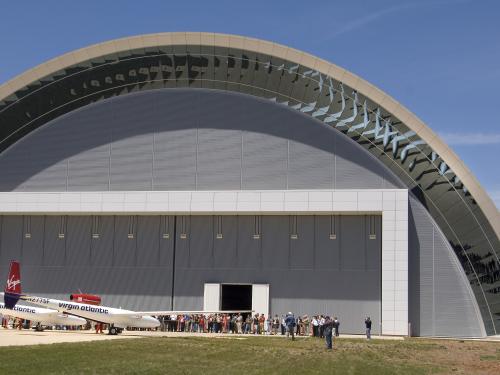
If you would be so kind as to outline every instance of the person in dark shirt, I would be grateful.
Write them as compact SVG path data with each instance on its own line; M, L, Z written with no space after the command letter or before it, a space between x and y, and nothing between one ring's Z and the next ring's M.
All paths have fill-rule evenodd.
M259 314L256 314L253 319L253 334L257 334L259 329Z
M337 317L334 317L334 321L335 335L336 336L338 337L339 336L339 332L340 322Z
M328 315L325 319L323 326L323 334L325 338L326 344L326 349L330 351L333 347L333 336L334 322Z
M294 333L294 329L296 325L296 321L294 315L290 312L289 312L286 317L285 320L285 324L287 328L287 334L291 335L292 341L295 340Z
M372 322L369 316L365 319L366 333L367 339L371 339L371 330Z

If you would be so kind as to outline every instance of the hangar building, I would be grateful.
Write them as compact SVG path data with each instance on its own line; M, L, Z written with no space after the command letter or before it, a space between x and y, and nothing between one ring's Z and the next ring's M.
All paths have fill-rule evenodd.
M365 316L371 315L376 333L405 335L478 337L500 334L500 216L497 208L462 161L427 126L391 97L352 73L306 53L266 41L237 36L208 33L164 33L113 40L65 54L32 69L0 86L0 273L6 275L10 259L21 260L24 291L61 298L77 290L101 295L105 304L132 309L213 309L250 308L266 314L332 314L340 317L343 333L361 333Z

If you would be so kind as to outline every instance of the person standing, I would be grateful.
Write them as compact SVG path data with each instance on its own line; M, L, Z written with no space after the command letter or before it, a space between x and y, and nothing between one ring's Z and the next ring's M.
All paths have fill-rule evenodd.
M334 319L335 336L339 337L339 332L340 322L336 316Z
M324 329L325 318L322 314L319 319L319 336L320 338L324 338L324 333L323 331Z
M372 322L369 316L365 319L366 333L367 339L371 339L371 330Z
M242 334L242 330L243 316L239 313L236 319L236 329L238 334Z
M276 314L273 320L272 325L273 331L273 335L277 335L279 327L280 327L280 320L277 314Z
M258 334L264 334L265 332L265 326L264 328L265 322L265 317L262 313L258 319Z
M295 340L294 331L296 324L295 318L292 312L288 312L288 313L285 319L285 324L287 328L287 338L289 334L291 336L293 342Z
M313 337L317 337L319 336L318 331L319 324L317 316L313 316L312 322L313 328Z
M252 319L251 314L248 314L248 315L245 322L245 329L244 333L246 334L250 334L251 333L251 329Z
M333 332L334 322L328 315L325 319L323 326L323 334L325 338L326 346L326 350L331 350L333 347Z
M259 315L258 313L254 315L253 322L253 330L252 330L254 335L258 334L259 328Z
M310 323L308 315L304 315L303 319L304 330L304 334L305 336L309 336L310 334L309 329L309 325Z

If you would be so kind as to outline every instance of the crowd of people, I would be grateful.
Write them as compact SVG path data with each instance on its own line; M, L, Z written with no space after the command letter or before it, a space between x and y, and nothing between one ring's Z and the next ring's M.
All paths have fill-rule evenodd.
M273 317L262 314L186 314L159 316L160 323L159 331L174 332L213 333L248 334L259 335L284 335L291 336L292 340L297 336L311 336L325 339L327 348L332 349L332 337L340 335L340 322L338 318L324 315L315 315L310 318L306 315L296 317L290 312L279 316L277 314ZM2 320L2 325L5 329L10 326L16 329L29 328L29 323L17 318L4 318ZM366 337L370 340L372 323L369 316L365 320ZM94 323L95 333L103 333L104 324ZM92 329L89 322L86 327L54 327L58 329Z
M224 333L245 334L274 335L279 335L292 334L295 336L311 336L323 338L324 336L323 328L326 321L326 315L317 315L310 317L306 315L295 317L290 312L289 314L277 315L267 317L263 314L208 314L210 315L196 314L168 315L159 317L161 324L160 330L170 332ZM340 320L336 317L333 318L334 324L334 332L337 337L340 332ZM286 320L290 321L293 316L293 323L290 327Z

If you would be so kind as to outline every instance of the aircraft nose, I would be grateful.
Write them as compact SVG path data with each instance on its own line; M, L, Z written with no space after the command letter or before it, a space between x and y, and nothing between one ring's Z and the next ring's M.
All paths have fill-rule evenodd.
M159 320L158 319L153 317L149 317L149 319L148 319L152 325L153 328L158 327L161 325Z

